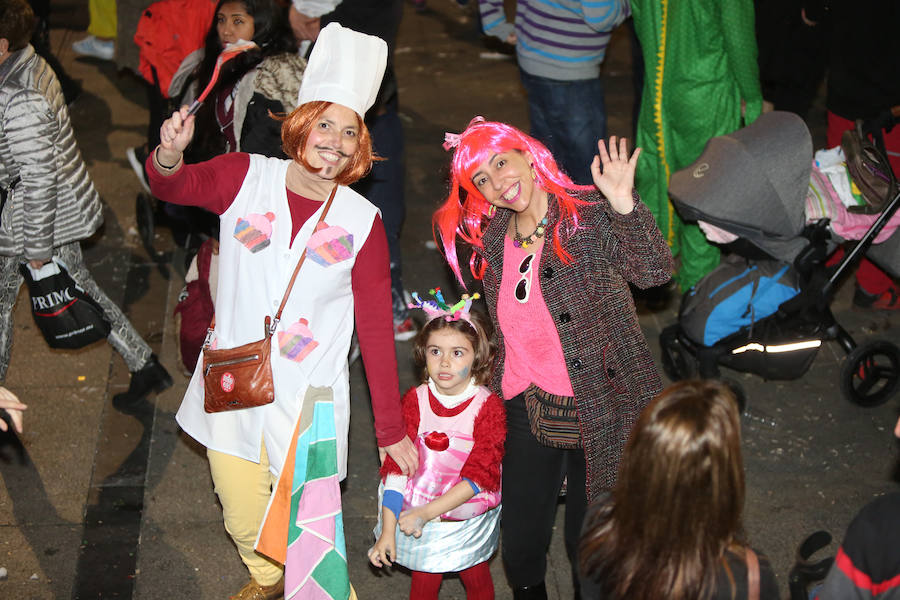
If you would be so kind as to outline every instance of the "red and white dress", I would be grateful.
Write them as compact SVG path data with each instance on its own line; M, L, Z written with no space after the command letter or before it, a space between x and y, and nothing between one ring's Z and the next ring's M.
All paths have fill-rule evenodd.
M500 497L500 468L506 431L504 406L501 399L483 386L470 386L467 399L448 407L439 398L447 398L435 393L426 383L408 391L402 400L404 417L410 439L414 439L419 453L419 469L405 483L403 510L424 505L447 492L460 481L467 481L478 491L470 500L453 510L426 524L420 539L397 532L397 562L415 571L439 573L461 571L489 559L497 549L499 535ZM388 456L382 469L382 475L395 477L401 470ZM380 509L379 521L375 529L376 538L381 534ZM383 492L379 489L379 506Z

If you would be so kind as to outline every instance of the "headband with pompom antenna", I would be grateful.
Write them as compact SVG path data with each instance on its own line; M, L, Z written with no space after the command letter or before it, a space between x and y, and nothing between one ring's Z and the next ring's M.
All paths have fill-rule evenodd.
M407 305L410 309L418 308L424 311L428 322L437 318L442 318L448 322L464 320L477 330L477 328L471 319L470 313L473 300L480 298L480 294L464 294L459 301L451 306L444 299L440 287L429 290L434 300L422 300L418 293L412 292L411 297L415 300Z

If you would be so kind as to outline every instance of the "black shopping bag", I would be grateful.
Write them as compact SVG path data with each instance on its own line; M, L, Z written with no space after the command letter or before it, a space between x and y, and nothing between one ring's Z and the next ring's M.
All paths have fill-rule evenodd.
M104 317L102 308L78 286L66 269L64 264L55 258L39 269L34 269L25 263L20 267L29 289L33 317L47 342L52 348L69 349L81 348L99 340L106 338L110 331L110 325Z

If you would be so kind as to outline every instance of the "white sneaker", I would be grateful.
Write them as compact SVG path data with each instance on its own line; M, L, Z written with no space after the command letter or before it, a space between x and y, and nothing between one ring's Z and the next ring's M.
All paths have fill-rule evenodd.
M111 40L101 40L92 35L89 35L83 39L75 42L72 45L73 50L79 55L88 56L103 60L112 61L114 56L114 42Z

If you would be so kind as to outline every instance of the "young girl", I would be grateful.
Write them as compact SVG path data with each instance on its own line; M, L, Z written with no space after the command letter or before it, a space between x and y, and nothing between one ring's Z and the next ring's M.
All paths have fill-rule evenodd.
M494 356L490 321L470 309L473 297L464 296L454 307L446 305L439 289L432 291L436 301L423 301L415 294L410 308L423 308L429 320L416 337L414 354L417 365L424 368L424 383L408 391L403 398L403 410L408 436L415 441L419 454L419 468L412 477L402 476L396 463L388 456L382 468L384 490L380 519L375 531L377 542L369 551L370 562L377 567L398 563L412 570L410 597L418 600L437 599L444 572L459 572L469 600L494 599L493 585L487 561L497 548L499 531L500 468L506 431L505 410L499 397L483 386L489 379Z

